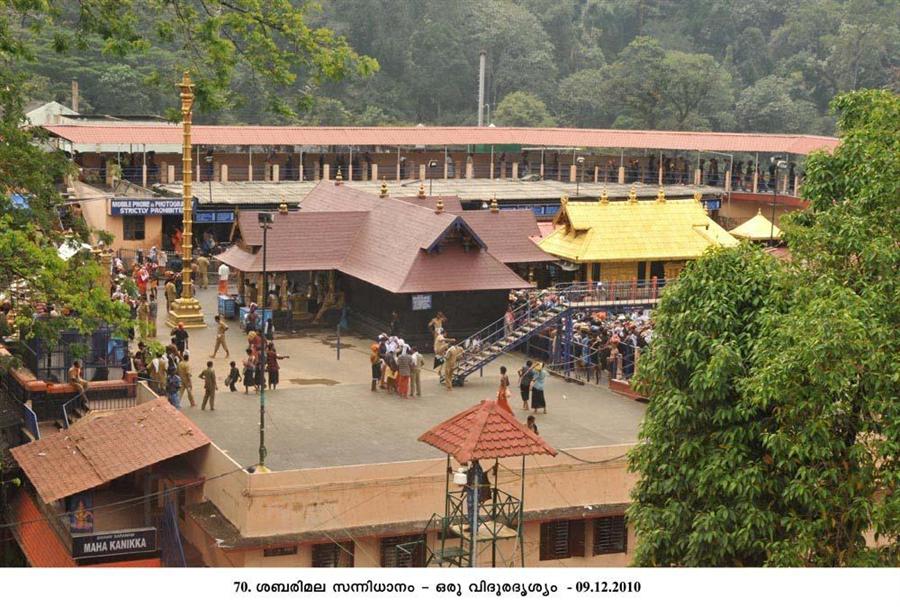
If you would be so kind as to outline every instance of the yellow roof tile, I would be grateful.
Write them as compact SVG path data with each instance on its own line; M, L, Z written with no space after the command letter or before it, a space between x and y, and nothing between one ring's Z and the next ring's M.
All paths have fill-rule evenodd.
M667 200L664 204L655 201L632 203L569 202L556 218L557 228L540 242L540 248L549 253L575 262L599 262L653 260L680 260L697 258L710 246L734 246L738 243L731 235L709 218L701 205L693 199L685 200Z

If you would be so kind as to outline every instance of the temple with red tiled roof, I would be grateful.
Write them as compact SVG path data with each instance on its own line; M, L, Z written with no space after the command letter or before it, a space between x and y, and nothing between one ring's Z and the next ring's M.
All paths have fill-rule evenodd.
M526 278L537 268L556 259L542 251L531 238L540 233L533 214L527 210L447 211L441 199L430 200L423 196L415 202L371 194L336 182L320 182L301 202L299 212L278 212L267 235L265 259L270 286L278 291L265 302L276 309L275 327L288 314L324 319L311 301L313 292L320 301L322 291L339 291L354 320L369 332L386 330L393 312L399 313L401 335L422 346L430 340L426 323L439 309L449 317L448 330L457 336L467 335L500 317L506 309L509 290L531 287ZM262 304L263 234L256 212L239 212L235 230L237 244L216 257L238 272L243 297Z

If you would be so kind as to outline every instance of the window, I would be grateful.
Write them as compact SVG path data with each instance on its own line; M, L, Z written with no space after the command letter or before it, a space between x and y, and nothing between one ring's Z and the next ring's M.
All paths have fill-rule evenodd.
M569 558L576 556L581 557L585 556L585 525L583 520L566 520L562 521L553 521L541 524L540 537L540 560L553 560Z
M272 548L268 548L264 549L263 554L264 557L275 557L280 556L295 555L298 551L298 547L295 545L291 546L285 546Z
M627 553L627 527L624 516L612 516L596 519L594 521L593 555L620 553Z
M354 567L354 542L349 542L318 544L312 546L312 567Z
M407 536L386 537L381 539L381 567L425 567L424 550L425 535L420 535Z
M144 240L145 236L145 216L132 216L123 216L123 239L132 241L137 240Z

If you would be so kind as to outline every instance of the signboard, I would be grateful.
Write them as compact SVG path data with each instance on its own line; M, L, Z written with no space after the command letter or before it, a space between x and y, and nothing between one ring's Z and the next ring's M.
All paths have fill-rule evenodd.
M94 531L93 514L93 496L92 492L88 491L68 497L69 503L68 507L69 515L70 531L74 534L80 534L91 533Z
M412 311L429 310L432 308L432 294L422 294L420 295L412 295Z
M157 551L157 531L155 527L117 531L108 533L72 535L72 556L76 559L95 558L144 553Z
M197 223L234 223L234 211L196 211L194 214L194 221Z
M183 201L179 198L120 199L114 197L110 202L110 215L116 216L129 215L147 216L148 215L182 215Z
M721 200L716 198L714 199L706 199L702 201L704 206L708 211L713 211L721 209Z

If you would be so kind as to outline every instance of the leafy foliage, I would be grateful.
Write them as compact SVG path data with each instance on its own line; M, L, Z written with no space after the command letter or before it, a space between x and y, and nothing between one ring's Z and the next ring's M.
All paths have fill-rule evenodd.
M33 1L0 0L0 245L0 295L11 300L17 325L25 337L37 335L52 341L63 328L87 331L104 322L121 329L130 321L125 306L112 302L99 281L105 271L89 254L81 253L63 261L56 250L64 241L87 242L90 238L83 220L63 226L60 190L72 163L61 152L52 150L38 133L24 127L26 101L59 90L60 83L51 68L59 69L66 83L72 75L86 76L90 105L109 112L161 111L178 103L174 85L182 69L190 69L195 80L198 106L209 111L230 107L229 86L239 72L267 81L267 107L287 115L309 102L307 87L354 74L367 75L378 67L373 59L356 54L343 38L326 28L310 26L305 19L314 6L304 3L297 6L289 0L118 0L85 0L57 3ZM47 303L74 313L35 323L37 305ZM152 84L165 85L166 97L154 97Z
M526 127L545 127L554 126L554 122L545 105L541 100L533 95L522 92L514 92L506 96L499 104L492 121L501 126Z
M688 0L681 2L647 2L643 0L367 0L330 0L319 10L301 3L302 28L288 19L285 34L255 20L261 1L225 2L155 0L145 6L134 2L135 30L144 33L123 50L141 49L141 55L122 55L100 35L82 35L77 54L56 55L56 45L75 48L77 43L51 26L41 29L38 60L31 67L46 92L34 98L67 100L70 78L78 78L84 101L97 112L163 113L172 106L172 75L188 64L204 77L199 122L240 123L313 123L319 114L314 101L321 98L339 101L347 112L338 114L342 124L371 124L371 118L383 116L389 123L473 124L477 113L478 51L487 50L487 99L492 110L512 92L527 92L542 100L558 124L596 127L669 128L833 132L834 124L827 117L828 104L836 94L861 87L898 89L900 3L880 0L787 0L781 4L756 0ZM334 59L286 61L282 54L323 27L336 33L321 38ZM125 91L105 73L113 68L125 82L141 82ZM348 50L344 37L360 52L377 59L378 67ZM261 64L242 59L242 52L272 57ZM254 37L268 32L279 52ZM180 19L195 16L198 26L185 30ZM658 112L641 99L648 94L659 104ZM283 0L265 17L275 19L284 6ZM195 61L195 48L208 59ZM227 77L231 88L220 86Z
M640 474L630 513L640 539L635 562L645 565L732 565L827 566L900 564L900 358L900 302L896 269L900 266L900 218L896 212L900 198L900 97L885 91L864 91L839 97L834 105L843 142L832 154L816 153L808 159L804 194L812 203L808 210L785 218L784 228L794 262L780 266L748 248L712 252L687 268L678 284L666 292L659 307L652 349L641 360L639 379L652 395L639 446L631 454L631 468Z

